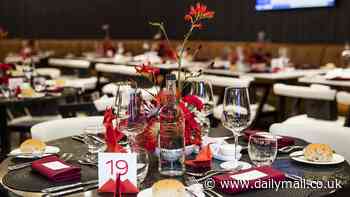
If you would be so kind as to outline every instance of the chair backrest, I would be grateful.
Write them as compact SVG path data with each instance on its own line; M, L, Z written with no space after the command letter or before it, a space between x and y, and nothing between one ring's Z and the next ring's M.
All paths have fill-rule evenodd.
M90 116L94 115L98 115L99 113L94 104L95 103L89 102L87 103L81 103L65 104L59 105L59 112L63 118L65 118L76 117L78 113L83 113Z
M294 124L290 123L274 124L270 127L270 132L276 135L289 136L299 138L307 141L311 143L321 143L328 144L338 153L342 155L350 162L350 154L349 150L348 143L350 136L350 128L346 127L338 126L324 122L324 123L315 124L304 126L306 125L302 123L298 124L294 123Z
M90 117L87 117L71 118L49 121L42 123L34 125L31 129L31 134L33 139L37 139L41 140L45 142L54 140L80 134L83 132L83 129L90 125L102 125L103 123L103 116L94 116Z
M336 102L335 98L336 94L336 90L332 90L332 89L326 86L317 85L313 85L310 87L290 85L280 84L275 84L273 88L274 93L279 97L278 101L279 115L279 121L283 121L289 116L300 114L302 112L306 111L309 116L314 118L325 119L335 119L337 114L336 107ZM305 109L303 110L300 109L302 100L306 101L305 102ZM287 100L287 98L291 98L292 101Z
M275 84L273 88L275 94L279 96L282 96L294 98L310 99L321 100L326 100L331 101L335 99L336 91L331 89L326 88L326 86L322 86L322 88L318 86L308 87L280 84Z

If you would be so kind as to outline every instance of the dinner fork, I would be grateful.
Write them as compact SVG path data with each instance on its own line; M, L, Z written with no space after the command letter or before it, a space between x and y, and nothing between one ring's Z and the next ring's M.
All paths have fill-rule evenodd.
M186 172L187 175L194 176L199 176L199 177L211 175L215 175L223 173L229 173L240 171L243 167L243 165L239 165L235 168L229 169L210 170L203 173L190 172Z
M23 168L28 167L32 165L33 161L29 162L27 162L23 163L10 166L8 166L8 171L18 170ZM67 161L71 159L73 157L73 153L63 153L60 157L60 159L64 160L62 161Z

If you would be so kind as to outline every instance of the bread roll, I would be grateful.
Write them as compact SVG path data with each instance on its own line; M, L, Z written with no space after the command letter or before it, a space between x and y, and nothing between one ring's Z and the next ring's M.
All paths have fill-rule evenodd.
M304 150L304 155L307 160L319 162L327 162L332 161L333 157L333 151L331 147L329 145L325 144L309 144Z
M22 153L26 153L41 152L45 151L46 144L43 142L39 140L35 139L29 139L25 141L20 145L20 149Z
M184 185L179 181L174 179L163 179L165 180L161 180L155 183L152 188L152 197L185 197L186 194Z

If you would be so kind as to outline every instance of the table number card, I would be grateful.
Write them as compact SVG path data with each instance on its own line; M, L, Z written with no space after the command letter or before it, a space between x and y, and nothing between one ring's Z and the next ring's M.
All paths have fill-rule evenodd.
M99 188L99 192L114 192L115 190L116 175L120 173L120 179L121 187L127 190L125 193L132 193L136 189L137 191L137 167L136 154L132 153L99 153L98 158L98 166Z

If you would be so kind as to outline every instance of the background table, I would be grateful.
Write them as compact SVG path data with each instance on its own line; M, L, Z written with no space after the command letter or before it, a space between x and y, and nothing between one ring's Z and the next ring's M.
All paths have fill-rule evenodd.
M75 88L65 88L63 92L58 96L50 95L38 98L0 98L0 126L1 150L0 157L3 158L5 157L8 152L9 154L10 145L9 132L7 128L7 108L13 106L30 106L30 105L46 101L61 99L69 97L73 97L76 96L77 92Z
M346 162L333 166L314 166L306 165L290 161L287 154L280 154L275 163L286 163L292 168L297 169L304 173L307 177L320 180L334 179L335 178L347 183L350 179L350 165ZM247 197L269 196L274 197L279 196L283 197L294 196L308 196L311 194L315 194L312 196L319 196L328 190L296 189L281 189L278 191L268 189L266 190L252 191L241 193L240 196ZM76 154L71 162L77 165L76 160L83 155L87 149L85 145L70 138L66 138L51 142L50 145L55 145L61 147L61 153L70 152ZM151 157L151 163L148 174L145 181L142 185L142 188L151 187L154 182L163 178L158 172L157 163L157 157ZM3 184L3 178L7 172L7 167L9 164L13 164L13 160L7 158L0 166L0 172L1 184ZM78 193L70 195L75 197L92 196L112 196L112 194L100 194L95 190L82 193ZM29 196L33 197L40 196L43 194L37 193L25 192L9 188L5 186L6 189L12 193L23 196ZM229 133L226 129L215 129L212 135L217 137L222 136L227 136ZM244 152L242 160L249 161L248 153ZM87 170L97 171L97 167L92 167L88 168L84 167L82 171ZM222 162L215 160L214 165L216 168ZM297 139L297 144L305 144L306 142ZM31 173L29 168L26 173ZM226 197L230 195L222 195Z

